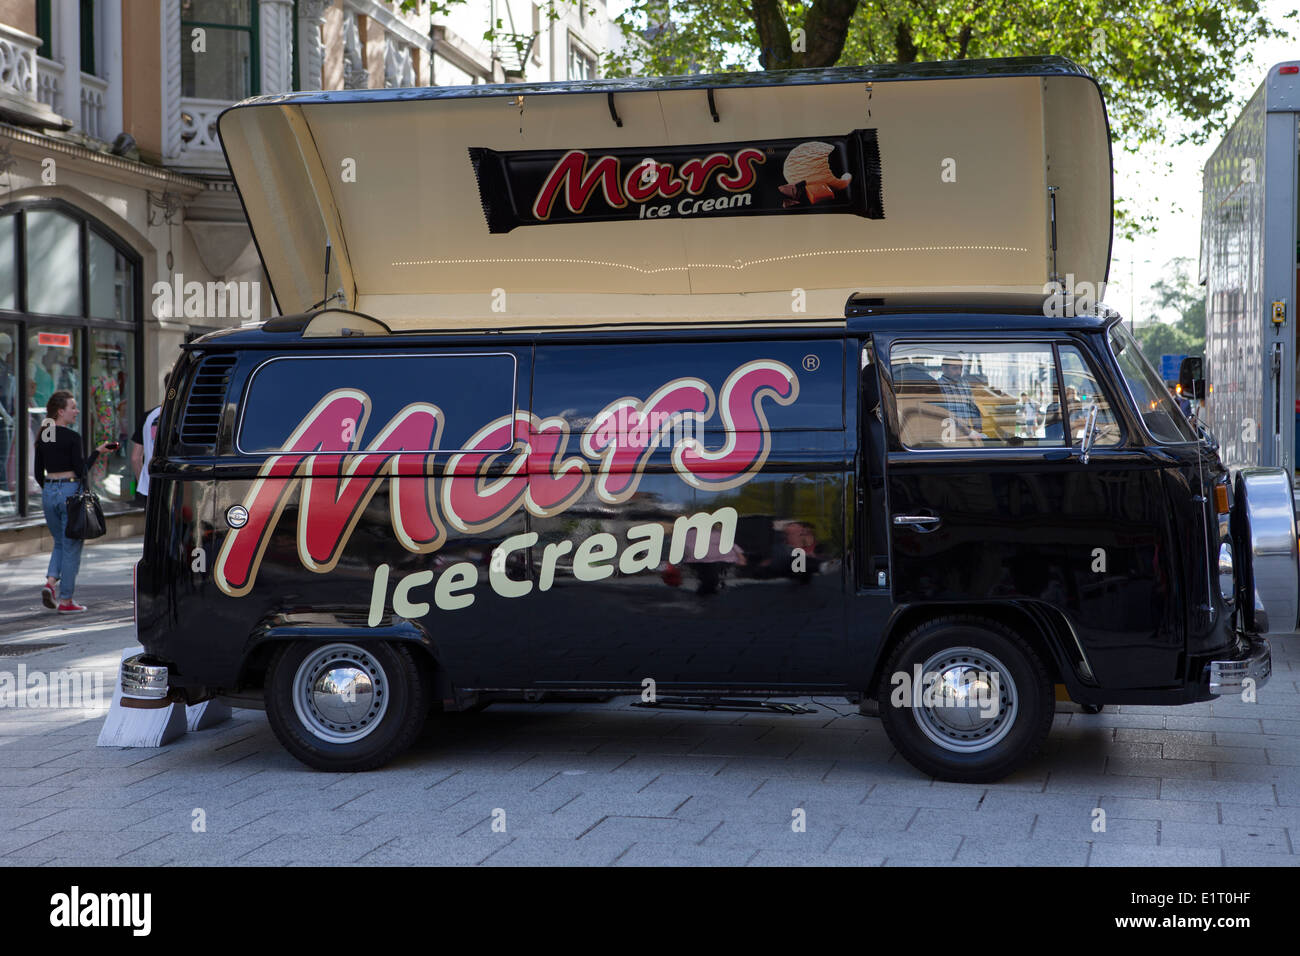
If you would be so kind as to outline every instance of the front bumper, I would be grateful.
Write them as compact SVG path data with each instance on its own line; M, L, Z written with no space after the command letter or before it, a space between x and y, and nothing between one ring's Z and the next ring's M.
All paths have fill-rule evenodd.
M122 692L125 697L160 700L168 697L169 668L163 665L146 663L144 655L135 655L125 659L121 664L120 678Z
M1264 685L1271 675L1271 651L1266 639L1253 635L1244 635L1242 642L1238 645L1238 653L1227 659L1212 660L1204 667L1210 695L1220 695L1241 692L1247 680L1251 680L1256 688Z

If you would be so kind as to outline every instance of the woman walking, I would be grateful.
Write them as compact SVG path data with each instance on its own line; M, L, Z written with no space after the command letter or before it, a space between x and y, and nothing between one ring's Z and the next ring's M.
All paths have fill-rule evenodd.
M36 480L42 487L44 513L54 544L41 597L45 606L63 613L85 612L86 608L73 599L76 578L80 563L83 540L66 538L64 534L68 517L66 499L80 491L82 482L101 452L116 449L117 442L102 442L88 458L83 457L81 436L71 428L78 416L77 402L70 391L59 390L52 393L46 405L47 418L41 425L35 450L34 471ZM59 589L59 603L55 601L55 585Z

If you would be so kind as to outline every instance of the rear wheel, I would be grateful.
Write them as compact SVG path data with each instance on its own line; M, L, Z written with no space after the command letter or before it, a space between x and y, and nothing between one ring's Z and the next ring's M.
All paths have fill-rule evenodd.
M294 642L276 651L269 665L265 691L268 719L277 738L294 757L315 769L340 772L370 771L387 763L407 749L420 732L430 704L426 676L408 648L399 644Z
M1011 773L1035 755L1050 729L1055 707L1054 687L1040 656L1023 638L997 622L975 617L958 616L936 619L913 630L902 639L884 667L877 690L881 719L892 743L914 766L939 779L975 783L992 782Z

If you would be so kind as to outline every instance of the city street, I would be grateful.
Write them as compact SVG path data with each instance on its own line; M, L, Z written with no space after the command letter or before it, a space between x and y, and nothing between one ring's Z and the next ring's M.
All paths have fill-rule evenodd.
M598 704L512 704L431 720L423 738L393 765L372 773L326 774L305 769L279 746L262 712L237 709L231 721L158 749L97 748L103 714L80 706L0 708L0 863L6 865L383 864L566 865L1089 865L1300 865L1300 636L1273 641L1274 676L1253 705L1230 698L1186 707L1122 706L1089 716L1062 704L1045 750L1026 769L993 786L933 783L896 754L878 721L839 699L799 700L817 712L800 715L638 710L629 696ZM110 697L121 649L132 644L131 569L141 543L136 539L87 547L77 596L91 612L60 618L39 604L45 555L0 563L0 672L86 670L102 673L104 701Z

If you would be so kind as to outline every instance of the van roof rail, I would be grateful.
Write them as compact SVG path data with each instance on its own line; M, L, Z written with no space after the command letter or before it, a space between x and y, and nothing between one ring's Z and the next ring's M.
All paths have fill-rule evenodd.
M349 310L332 308L306 313L276 316L263 323L261 330L274 333L299 333L304 337L337 337L390 335L393 331L388 325L373 317Z
M875 293L856 293L850 296L845 305L845 318L874 315L905 313L988 313L1048 315L1044 310L1045 296L1031 293L995 293L979 292L961 293L946 292L942 293L903 293L895 295Z

